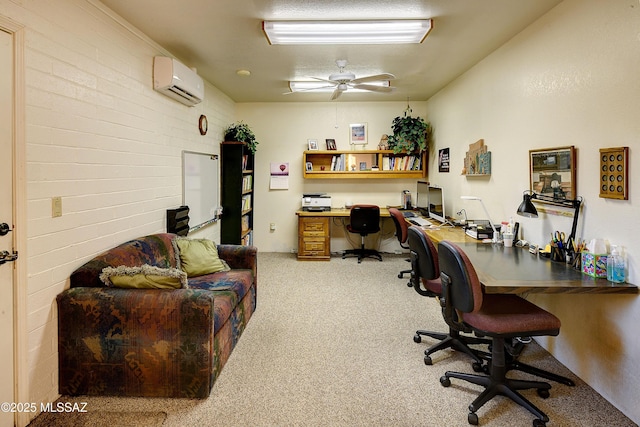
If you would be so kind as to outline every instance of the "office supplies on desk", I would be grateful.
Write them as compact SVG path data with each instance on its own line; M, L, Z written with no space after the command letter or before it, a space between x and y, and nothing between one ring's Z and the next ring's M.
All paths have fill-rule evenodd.
M485 239L492 239L494 236L494 232L489 221L485 220L468 220L465 227L465 233L472 238L480 240Z

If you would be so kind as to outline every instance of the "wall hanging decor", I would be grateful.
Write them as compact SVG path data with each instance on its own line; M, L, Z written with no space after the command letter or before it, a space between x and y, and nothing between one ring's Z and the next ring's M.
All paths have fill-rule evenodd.
M575 150L574 146L567 146L555 148L530 150L530 190L535 193L549 196L556 200L571 199L576 199L576 181Z
M462 172L463 175L470 176L485 176L491 174L491 152L488 151L488 147L484 144L484 140L480 139L474 143L469 145L469 150L466 154L464 161L464 166Z
M627 178L628 172L628 147L617 147L615 148L606 148L600 149L600 188L599 197L624 200L628 200L628 182Z

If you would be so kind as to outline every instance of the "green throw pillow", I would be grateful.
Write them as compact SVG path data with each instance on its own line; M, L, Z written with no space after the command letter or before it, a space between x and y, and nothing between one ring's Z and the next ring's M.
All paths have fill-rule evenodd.
M224 260L221 260L218 255L217 246L213 241L206 239L194 239L179 237L174 239L175 246L177 250L176 259L179 260L179 268L186 272L188 277L193 277L200 276L230 269Z
M138 289L172 289L187 288L187 276L185 272L174 268L165 269L145 264L139 267L129 267L125 266L111 267L105 267L100 275L100 279L106 286L111 287Z

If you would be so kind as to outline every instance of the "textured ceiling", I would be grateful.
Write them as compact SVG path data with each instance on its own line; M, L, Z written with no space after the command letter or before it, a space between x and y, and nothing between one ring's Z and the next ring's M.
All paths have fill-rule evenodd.
M179 2L174 0L102 0L102 2L190 67L195 67L201 76L237 102L329 101L330 94L309 92L286 95L289 80L309 80L310 76L324 78L338 71L334 60L348 59L347 70L359 77L382 73L391 73L397 77L391 84L397 88L390 94L344 92L339 101L373 101L426 100L447 84L506 42L562 0L341 0L307 1L295 0L188 0ZM356 45L300 46L269 45L262 31L262 20L309 19L380 19L385 18L433 18L433 30L421 45ZM243 68L251 72L250 77L240 77L235 72Z

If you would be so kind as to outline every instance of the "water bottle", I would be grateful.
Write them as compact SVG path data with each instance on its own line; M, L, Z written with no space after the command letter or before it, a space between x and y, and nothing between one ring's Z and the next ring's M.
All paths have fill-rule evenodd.
M618 253L616 245L612 245L611 248L612 248L611 253L607 258L607 280L611 282L618 283L625 283L625 267L624 258Z

